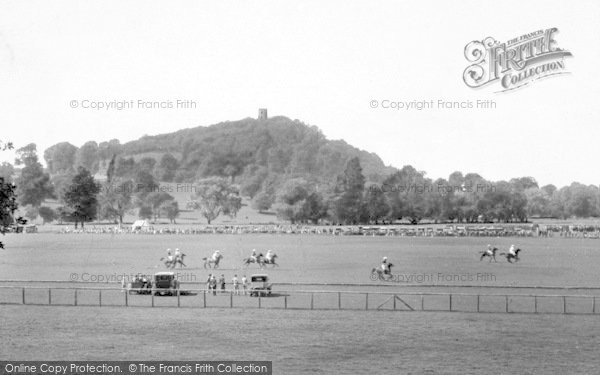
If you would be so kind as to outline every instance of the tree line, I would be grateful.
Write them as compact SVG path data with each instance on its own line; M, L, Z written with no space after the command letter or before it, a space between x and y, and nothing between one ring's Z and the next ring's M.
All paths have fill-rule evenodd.
M452 173L448 179L431 180L411 166L406 166L387 177L382 183L367 183L357 157L349 160L343 173L339 175L333 187L316 185L302 178L289 179L270 196L263 194L256 195L253 200L254 207L260 210L274 209L280 218L287 219L293 223L322 222L337 224L368 224L391 223L403 220L416 224L422 221L467 223L482 222L526 222L533 217L548 217L565 219L571 217L600 217L600 191L598 186L575 183L557 190L553 184L540 187L533 177L514 178L509 181L490 182L474 172L464 175L460 172Z
M279 218L295 223L364 224L390 223L404 220L415 224L425 220L435 222L525 222L534 217L600 217L600 194L598 186L575 183L559 189L553 185L539 186L533 177L514 178L509 181L488 181L478 174L455 172L446 179L433 180L409 165L384 176L364 174L360 156L348 158L340 170L328 170L327 178L301 170L274 171L271 164L248 164L234 174L231 163L227 172L206 176L201 172L194 181L194 189L185 202L179 202L167 191L161 190L161 183L173 180L178 169L184 162L170 152L136 158L122 154L123 146L114 140L97 147L85 145L78 149L65 143L53 146L44 152L47 168L40 163L35 143L16 150L15 166L5 162L0 167L0 173L6 190L15 182L14 194L26 217L33 219L39 216L45 221L73 222L77 225L94 220L122 223L127 213L153 221L163 217L174 223L181 213L180 203L185 203L185 209L198 211L209 223L221 215L236 216L242 205L242 196L247 197L256 211L275 212ZM42 204L49 199L57 199L60 205L56 210ZM89 157L90 150L108 159L100 166L98 157ZM103 177L99 182L93 176L100 171Z

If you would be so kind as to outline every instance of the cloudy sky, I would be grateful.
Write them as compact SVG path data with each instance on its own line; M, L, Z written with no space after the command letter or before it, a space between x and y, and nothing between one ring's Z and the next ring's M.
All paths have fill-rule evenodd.
M386 164L401 167L409 163L432 178L447 177L452 171L476 172L491 180L533 175L540 184L566 185L574 181L599 185L597 163L600 159L599 70L600 1L375 1L180 1L168 2L128 1L0 1L0 139L13 141L18 147L34 141L40 151L62 140L79 146L89 140L103 141L115 138L126 141L185 128L256 116L258 107L267 107L270 116L282 115L318 126L329 139L343 139L355 146L378 154ZM498 94L499 84L475 90L466 86L461 78L468 63L464 56L465 44L491 36L502 42L534 31L553 27L560 29L555 38L558 46L574 54L564 62L571 73L540 80L518 90ZM398 110L382 107L384 102L437 100L456 102L494 100L496 109L460 109ZM134 106L122 110L85 108L96 102L134 102ZM172 101L174 108L138 108L139 101ZM196 101L196 109L176 108L177 99ZM3 153L2 160L12 160L10 153Z

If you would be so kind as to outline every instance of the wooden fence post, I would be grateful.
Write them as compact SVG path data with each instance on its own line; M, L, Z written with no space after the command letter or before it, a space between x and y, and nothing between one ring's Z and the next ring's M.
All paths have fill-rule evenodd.
M538 314L538 299L536 294L534 297L534 313Z
M478 293L477 298L477 312L480 312L480 296Z
M51 288L48 288L48 304L51 305Z
M180 290L181 289L177 288L177 306L178 308L181 307L180 300Z
M97 290L99 291L99 305L101 308L102 304L102 291L101 289Z
M563 298L563 314L567 314L566 296L561 297Z
M74 306L77 306L78 304L77 298L78 296L78 289L75 289L74 292Z
M396 308L396 304L397 296L395 293L393 296L393 309L395 312Z
M287 309L287 304L288 306L287 301L287 295L285 295L284 298L284 309Z
M365 293L365 310L368 310L369 303L367 302L369 302L368 299L369 293Z
M449 310L451 313L452 309L452 294L449 294Z
M341 310L342 308L341 296L341 292L338 292L338 309Z
M230 308L233 308L233 292L230 292Z
M310 309L313 310L314 306L314 293L311 293L310 304Z
M596 297L593 297L593 306L592 313L595 314L596 312Z
M509 311L509 297L507 294L505 297L505 312L508 313Z
M206 302L206 290L204 290L203 293L203 306L205 309L207 305Z
M24 305L26 304L25 295L25 288L22 288L22 304Z

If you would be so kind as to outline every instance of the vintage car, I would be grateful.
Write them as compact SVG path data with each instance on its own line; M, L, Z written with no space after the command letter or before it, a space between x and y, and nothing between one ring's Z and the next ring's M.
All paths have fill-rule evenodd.
M154 275L154 280L153 285L154 295L176 295L178 290L179 290L180 284L176 278L174 272L159 272Z
M33 225L26 225L24 229L25 231L25 233L37 233L38 231L38 229L36 225L32 224Z
M127 289L129 294L152 294L152 284L151 280L147 277L142 275L136 275L131 282L127 285Z
M255 274L251 275L250 282L250 296L266 296L271 295L272 284L269 283L269 279L268 275L264 274Z

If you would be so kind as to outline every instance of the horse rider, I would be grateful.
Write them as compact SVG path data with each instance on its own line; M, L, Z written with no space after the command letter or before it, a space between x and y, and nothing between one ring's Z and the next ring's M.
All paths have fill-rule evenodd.
M167 250L167 256L166 258L168 262L172 262L173 261L173 257L171 253L171 249L169 247Z
M511 255L516 257L516 251L515 246L513 243L509 249L509 254L511 254Z
M265 258L269 264L272 260L274 253L269 249L266 254Z
M381 268L384 274L390 274L390 264L387 257L383 257L382 261Z
M175 252L175 258L176 260L181 259L181 253L178 247L177 249L176 247Z
M253 262L257 262L258 258L258 255L256 253L256 249L252 249L252 254L249 256L255 261Z
M217 260L220 256L220 252L221 251L217 250L213 253L212 258L213 261L217 261Z

